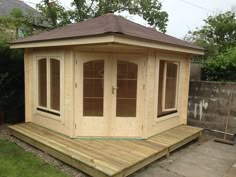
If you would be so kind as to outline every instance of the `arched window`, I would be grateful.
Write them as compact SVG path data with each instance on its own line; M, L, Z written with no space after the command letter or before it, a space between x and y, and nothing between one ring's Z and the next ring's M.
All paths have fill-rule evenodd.
M60 61L59 59L52 57L46 57L44 58L40 58L37 63L38 67L38 103L37 110L56 115L60 115L60 109L61 111L60 105L61 93L60 95L61 88L60 79L61 81Z

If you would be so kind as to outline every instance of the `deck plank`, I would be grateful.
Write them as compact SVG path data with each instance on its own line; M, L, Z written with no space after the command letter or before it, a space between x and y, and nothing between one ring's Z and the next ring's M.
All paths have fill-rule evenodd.
M97 157L92 157L82 151L73 149L71 147L61 143L59 143L56 141L54 141L36 134L34 134L31 132L27 130L22 129L19 126L17 131L23 134L26 133L29 137L33 136L35 140L48 146L51 147L59 152L60 152L80 161L83 163L87 164L90 166L99 170L101 168L103 169L104 167L107 171L107 173L111 173L111 174L118 170L117 166L116 165L118 164L113 165L112 162L114 161L110 161L107 163L104 163L104 161L106 162L106 158L99 159L101 158Z
M182 125L153 136L145 140L74 140L62 135L32 123L24 123L22 124L14 125L9 127L11 134L36 147L69 164L85 172L92 176L99 177L123 177L128 175L156 160L168 154L174 150L200 136L202 129L199 128Z
M63 137L57 134L52 132L48 132L47 135L43 132L46 130L42 130L45 128L39 128L39 130L35 129L37 128L35 127L26 126L29 129L33 131L33 130L38 132L37 133L48 137L49 139L53 139L58 142L62 143L71 147L78 151L82 151L85 154L89 156L91 156L91 158L102 159L109 164L113 164L113 163L117 166L115 167L123 168L127 166L128 165L130 165L120 157L118 158L111 158L111 155L107 154L104 153L104 151L100 151L96 149L94 149L90 146L86 145L83 144L84 141L88 141L89 140L84 140L80 141L74 140L68 139L70 138ZM88 142L91 143L91 141ZM24 126L26 125L22 125Z

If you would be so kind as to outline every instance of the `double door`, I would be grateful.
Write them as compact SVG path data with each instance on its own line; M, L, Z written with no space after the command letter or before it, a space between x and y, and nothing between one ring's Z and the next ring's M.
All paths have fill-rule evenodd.
M97 53L77 52L75 58L76 62L75 69L75 81L77 86L75 89L75 121L76 127L75 132L76 136L80 137L84 136L91 137L140 137L142 132L143 92L144 61L143 56L139 55L106 53Z

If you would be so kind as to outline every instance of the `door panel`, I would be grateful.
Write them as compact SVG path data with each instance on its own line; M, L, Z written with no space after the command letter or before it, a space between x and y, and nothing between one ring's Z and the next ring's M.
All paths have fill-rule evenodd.
M126 54L122 55L121 54L113 55L112 86L115 90L112 95L112 99L111 136L127 137L128 136L133 137L137 137L141 136L142 110L141 106L143 95L143 74L144 62L143 58L139 55L130 55Z
M77 126L76 131L77 136L108 136L108 121L109 115L108 117L109 112L108 103L108 85L107 80L109 80L109 66L108 55L100 53L92 53L92 54L81 52L77 52L75 58L76 60L75 79L77 86L75 93L75 121Z

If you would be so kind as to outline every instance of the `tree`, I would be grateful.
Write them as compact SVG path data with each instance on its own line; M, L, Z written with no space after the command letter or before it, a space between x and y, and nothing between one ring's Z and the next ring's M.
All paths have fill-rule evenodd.
M26 14L23 13L21 9L13 9L9 15L5 16L1 16L0 19L1 29L0 27L1 35L0 33L1 39L1 40L5 40L4 39L9 42L10 41L14 39L18 38L18 31L19 29L23 29L22 31L24 34L24 36L27 36L32 34L33 32L33 26L34 18L32 14L30 12ZM14 30L15 34L14 32L15 35L13 35L10 33L8 33L12 30ZM9 35L6 35L7 34Z
M51 2L48 0L43 0L38 4L37 3L36 7L41 13L43 15L44 19L48 19L51 24L52 28L55 28L63 26L67 24L69 24L73 22L71 11L67 11L64 7L60 5L58 0L54 1L55 2Z
M236 81L236 46L234 47L233 47L224 53L221 54L215 57L209 57L204 63L205 76L207 80L214 81Z
M33 23L34 21L33 17L31 13L25 14L19 9L15 9L7 16L0 17L0 119L4 119L2 118L5 117L5 121L10 122L20 121L24 117L23 113L24 107L24 68L23 57L24 57L22 49L10 49L9 42L10 42L18 37L18 29L23 29L24 36L31 35L34 31ZM18 117L9 114L18 114L22 114Z
M228 12L218 14L214 16L209 16L205 21L204 19L205 24L202 28L198 28L194 31L189 32L189 33L185 39L196 44L201 47L206 48L206 54L203 56L198 56L193 58L194 61L200 61L204 66L203 73L204 79L212 81L236 81L236 16L235 12L228 11Z
M72 5L73 10L67 10L60 5L59 4L58 0L54 1L57 3L53 3L48 0L42 0L40 4L36 6L45 16L51 20L52 24L55 28L73 22L79 22L105 14L111 12L115 13L116 12L120 13L125 11L131 13L129 14L138 15L148 22L148 24L157 27L161 32L166 32L166 30L168 19L168 14L164 11L162 11L162 3L158 0L73 0Z
M187 37L188 41L190 41L207 50L206 55L202 58L207 59L205 58L216 56L220 54L225 52L236 45L236 14L233 12L230 11L223 13L213 16L209 16L205 21L204 19L205 25L200 29L198 28L194 31L189 32L188 36Z
M24 110L24 77L23 50L17 49L10 49L8 44L5 40L3 41L0 40L0 119L4 119L5 116L6 122L15 122L22 121L22 120L24 116L23 114ZM11 114L22 114L17 117Z

